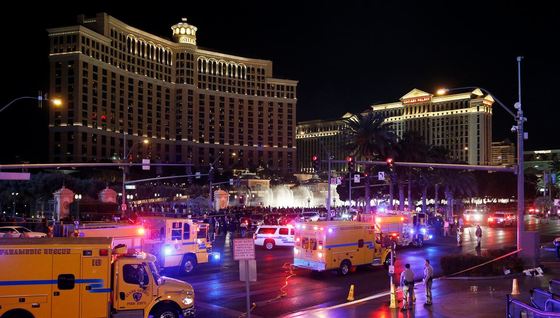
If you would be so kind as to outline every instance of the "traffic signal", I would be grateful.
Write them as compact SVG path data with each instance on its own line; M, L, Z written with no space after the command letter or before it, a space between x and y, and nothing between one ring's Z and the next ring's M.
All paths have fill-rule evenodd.
M312 158L313 168L316 173L320 171L320 160L318 156L317 155L313 155Z
M351 173L355 172L355 161L353 157L352 156L348 156L346 160L347 160L348 166L348 171Z
M386 161L388 170L392 173L393 171L394 173L394 163L393 158L387 158Z
M105 128L107 127L107 116L105 115L101 115L100 120L101 118L102 127Z

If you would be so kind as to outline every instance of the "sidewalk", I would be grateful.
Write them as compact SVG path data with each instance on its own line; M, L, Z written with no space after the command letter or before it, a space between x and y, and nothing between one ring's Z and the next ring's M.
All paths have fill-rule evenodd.
M312 309L292 314L284 317L357 317L443 317L478 317L482 318L501 317L505 316L506 300L506 295L511 293L513 278L474 279L436 279L433 284L433 306L424 306L425 298L425 291L423 283L417 283L415 288L416 298L416 303L411 310L401 311L402 303L402 292L398 292L399 309L389 309L389 297L384 293L370 297L374 299L364 301L360 300L326 308ZM517 277L521 294L515 297L526 302L530 301L529 289L539 287L548 289L548 281L554 278L560 278L560 271L556 268L541 277L535 277L521 276Z

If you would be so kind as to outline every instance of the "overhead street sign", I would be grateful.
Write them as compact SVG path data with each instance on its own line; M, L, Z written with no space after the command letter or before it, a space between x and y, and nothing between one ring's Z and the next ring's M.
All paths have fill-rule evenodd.
M381 171L382 172L378 172L378 180L382 181L385 180L385 172Z
M142 170L150 170L150 159L142 159Z
M360 174L354 174L354 183L360 183Z
M6 172L0 172L0 180L30 180L30 173L7 172Z

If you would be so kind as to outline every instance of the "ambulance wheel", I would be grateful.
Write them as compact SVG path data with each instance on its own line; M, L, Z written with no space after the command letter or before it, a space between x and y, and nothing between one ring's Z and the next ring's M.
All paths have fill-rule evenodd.
M275 244L273 240L266 240L264 243L264 247L268 250L272 250L275 246Z
M349 260L343 260L341 264L339 269L339 273L341 276L345 276L349 273L351 268L351 264Z
M34 318L34 316L26 310L17 309L5 313L2 317L3 318Z
M179 318L180 316L178 310L172 306L166 305L164 306L158 306L160 307L154 309L150 315L150 317L157 318Z
M192 256L185 256L185 257L181 266L181 269L182 273L187 274L189 274L193 272L197 264L196 259Z

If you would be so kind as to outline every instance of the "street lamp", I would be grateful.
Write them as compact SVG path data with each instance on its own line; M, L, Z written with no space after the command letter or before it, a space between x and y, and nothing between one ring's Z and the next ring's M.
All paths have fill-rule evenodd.
M74 197L76 201L77 220L78 220L79 222L80 218L79 203L82 198L82 195L80 194L75 194Z
M29 99L39 100L39 106L41 109L42 105L42 101L46 100L51 102L54 106L59 107L63 104L62 99L58 98L52 98L48 99L46 93L44 96L40 93L39 92L38 96L24 96L16 98L11 101L6 105L0 109L0 113L16 102L20 100Z
M121 211L123 215L123 216L127 209L126 199L127 199L125 186L126 178L126 168L123 164L122 168L122 196ZM134 148L138 143L133 144L128 152L127 153L126 132L123 131L123 163L127 160L134 149ZM143 139L142 142L145 145L149 144L149 139Z
M493 99L508 113L513 117L517 124L512 127L512 132L517 132L517 167L516 171L517 175L517 237L517 249L521 251L521 235L524 230L524 210L525 206L524 199L524 159L523 155L524 149L524 141L525 135L523 126L526 119L523 115L521 100L521 61L523 57L519 56L517 57L518 77L518 102L514 103L514 107L517 111L516 115L503 103L486 89L478 87L464 87L449 89L439 89L436 94L441 95L452 91L470 89L479 89L484 93L492 95Z
M13 210L12 212L14 218L16 215L16 202L17 196L20 194L17 192L12 192L11 194L13 198Z

